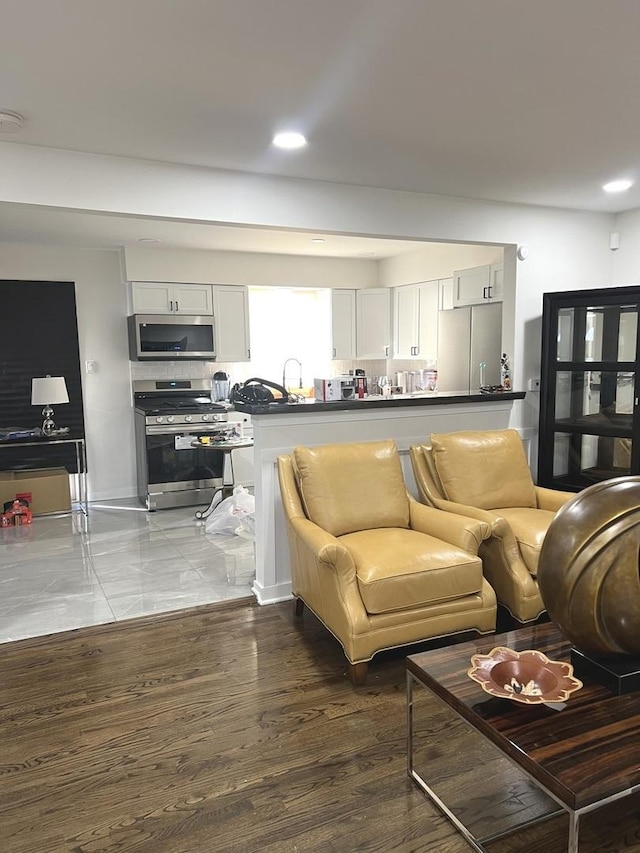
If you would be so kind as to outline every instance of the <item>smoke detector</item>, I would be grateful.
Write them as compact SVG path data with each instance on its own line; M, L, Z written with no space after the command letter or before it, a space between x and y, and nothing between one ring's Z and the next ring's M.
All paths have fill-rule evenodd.
M0 133L17 133L22 129L23 123L23 116L12 111L2 110L0 113Z

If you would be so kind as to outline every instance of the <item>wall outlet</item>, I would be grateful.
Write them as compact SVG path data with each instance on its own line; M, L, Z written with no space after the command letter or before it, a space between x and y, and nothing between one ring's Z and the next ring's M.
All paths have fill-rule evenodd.
M540 378L530 378L528 381L528 391L540 391Z

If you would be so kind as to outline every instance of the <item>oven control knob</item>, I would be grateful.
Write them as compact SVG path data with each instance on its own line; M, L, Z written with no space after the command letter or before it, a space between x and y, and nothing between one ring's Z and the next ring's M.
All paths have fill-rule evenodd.
M165 419L161 416L159 416L155 418L155 419L157 423L162 423L164 420Z
M169 423L173 423L174 421L174 417L173 415L169 415L168 417L167 415L167 422Z
M210 420L210 415L206 413L202 415L202 421L206 421L205 422Z
M185 422L189 423L192 422L192 416L188 414L185 417Z

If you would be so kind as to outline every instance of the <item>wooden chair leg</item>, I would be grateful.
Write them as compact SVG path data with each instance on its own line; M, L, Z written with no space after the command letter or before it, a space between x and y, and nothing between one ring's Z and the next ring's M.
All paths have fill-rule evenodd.
M303 614L305 605L304 606L304 601L300 598L295 598L295 616L300 618Z
M354 686L363 686L366 682L368 667L368 661L353 663L347 660L347 675L349 679Z

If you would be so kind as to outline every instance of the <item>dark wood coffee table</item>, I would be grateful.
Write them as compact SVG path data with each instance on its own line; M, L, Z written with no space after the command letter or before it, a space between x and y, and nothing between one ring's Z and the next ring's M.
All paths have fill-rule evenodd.
M452 811L424 778L430 751L418 743L422 736L418 718L417 688L426 688L438 697L476 731L487 739L535 784L529 787L539 789L569 814L568 853L577 853L580 816L640 790L640 692L617 696L598 684L584 680L583 688L574 693L561 705L524 705L514 701L490 696L467 675L473 653L486 654L499 645L519 651L537 649L553 660L570 661L570 644L552 624L547 623L407 657L408 740L408 771L410 776L454 824L475 850L486 851L483 845L508 832L488 832L478 836ZM548 817L550 812L547 807L546 814L516 822L508 828L509 832ZM483 784L482 769L476 767L477 787ZM418 753L422 764L416 767Z

